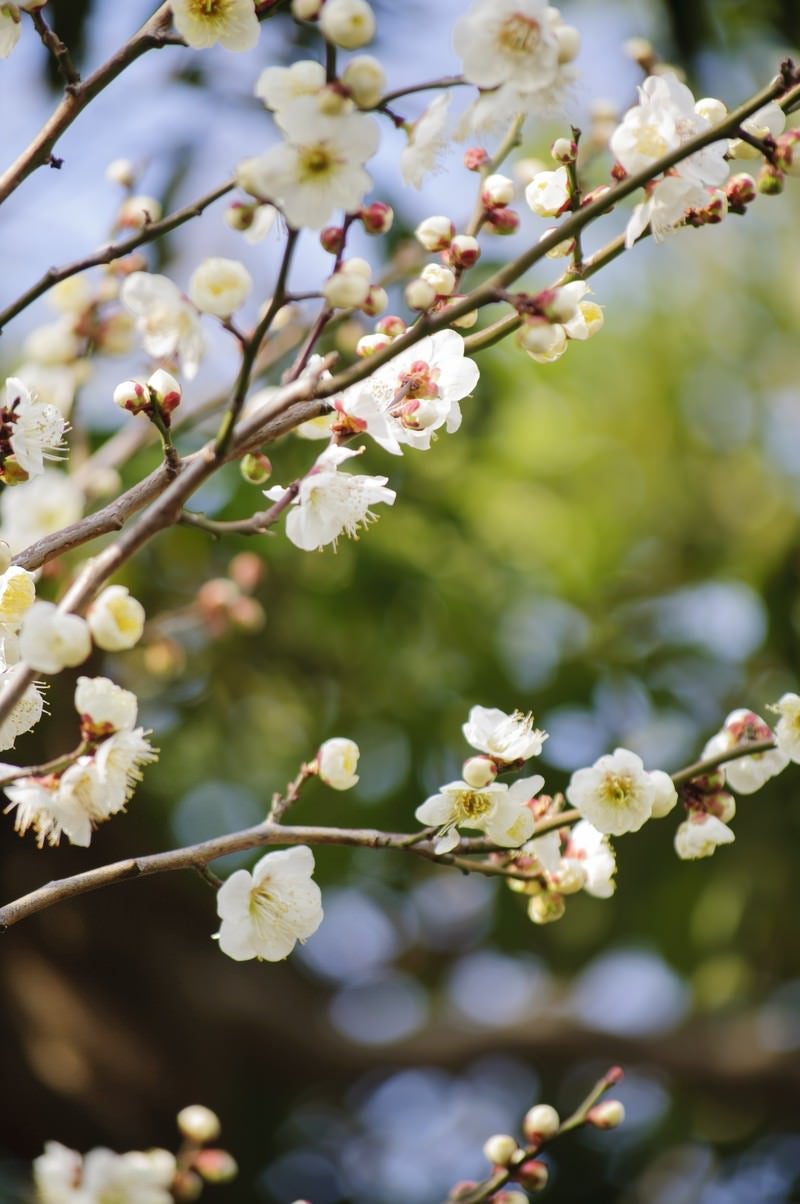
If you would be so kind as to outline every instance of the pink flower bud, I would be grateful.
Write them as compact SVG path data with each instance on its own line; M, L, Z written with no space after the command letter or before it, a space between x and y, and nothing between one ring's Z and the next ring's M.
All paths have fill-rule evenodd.
M464 166L471 171L477 171L486 164L489 158L488 152L483 147L475 146L466 149L464 153Z
M194 1157L194 1167L207 1182L214 1183L223 1183L232 1181L238 1173L237 1163L230 1153L221 1149L203 1149Z
M570 164L574 162L577 156L577 145L574 140L561 137L557 139L552 143L550 151L552 158L557 162L563 164Z
M449 217L436 215L424 219L417 227L415 231L415 237L427 251L438 251L445 250L450 244L455 234L455 228Z
M560 1117L555 1108L548 1104L540 1104L533 1107L525 1114L522 1124L522 1131L526 1141L531 1145L539 1145L554 1136L560 1128Z
M596 1128L606 1130L615 1128L623 1123L625 1116L625 1110L621 1101L612 1099L604 1101L594 1106L587 1114L587 1122Z
M753 176L748 173L737 173L726 182L725 189L728 199L729 207L733 212L743 213L747 205L751 204L756 199L757 193L756 181Z
M327 226L321 230L319 237L322 248L329 253L335 255L339 254L342 249L344 241L344 231L342 227L338 226Z
M527 1192L538 1192L544 1190L548 1183L549 1177L549 1170L545 1162L538 1159L528 1159L515 1171L514 1177Z
M402 317L395 315L384 315L376 324L375 328L377 333L388 335L392 339L398 337L404 333L407 328L407 324Z
M486 225L487 231L499 235L509 235L515 233L519 227L520 221L519 214L513 209L505 206L492 209Z
M147 409L151 402L149 391L146 385L134 380L126 380L116 387L113 394L115 404L131 413L137 414Z
M369 234L377 235L386 233L391 229L394 218L394 212L391 206L383 202L374 202L361 210L360 217L365 230Z
M766 195L777 195L783 192L784 186L784 176L782 170L771 164L765 163L759 172L757 179L756 186L759 193Z
M444 253L447 262L453 267L464 269L472 267L480 257L481 249L477 239L470 235L457 235L452 241L449 247Z

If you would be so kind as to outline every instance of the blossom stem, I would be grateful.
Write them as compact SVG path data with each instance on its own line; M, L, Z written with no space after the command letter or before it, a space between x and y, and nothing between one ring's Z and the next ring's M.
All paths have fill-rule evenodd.
M58 71L64 80L66 92L71 92L80 82L81 76L74 65L69 50L62 40L50 27L44 17L41 9L33 9L29 14L37 32L44 46L52 56Z
M402 88L386 93L376 103L372 108L380 110L386 105L405 96L424 91L445 89L460 86L470 86L468 81L461 75L449 76Z
M759 754L770 751L776 747L774 740L763 740L738 745L724 752L697 762L671 775L673 783L677 786L684 784L696 777L704 775L733 760L746 756Z
M22 778L35 777L43 777L62 772L68 768L90 749L90 745L84 740L75 750L36 766L22 767L18 769L13 773L0 777L0 788Z

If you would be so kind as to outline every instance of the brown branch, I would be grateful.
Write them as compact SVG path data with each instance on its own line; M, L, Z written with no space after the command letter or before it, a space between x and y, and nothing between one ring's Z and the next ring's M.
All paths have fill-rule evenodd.
M231 179L197 200L159 221L147 223L143 228L128 238L108 245L69 264L48 269L36 282L5 309L0 312L0 332L16 316L56 284L92 267L110 263L117 259L175 229L193 218L201 215L208 206L235 188L235 180Z
M58 35L52 30L45 19L41 9L34 9L29 14L37 32L44 46L52 56L57 68L63 79L68 93L74 91L75 87L80 84L80 75L73 63L69 50Z
M7 199L35 169L53 162L51 153L58 140L87 105L129 66L149 50L160 48L168 44L184 44L182 39L167 32L171 17L170 3L164 3L129 41L82 83L72 85L62 101L29 145L0 177L0 203Z

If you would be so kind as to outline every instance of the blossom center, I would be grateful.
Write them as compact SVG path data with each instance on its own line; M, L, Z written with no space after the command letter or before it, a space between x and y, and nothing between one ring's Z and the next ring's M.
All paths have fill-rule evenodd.
M478 791L462 791L456 796L455 806L460 818L459 822L464 822L478 818L491 810L493 805L490 794Z
M636 140L637 149L640 153L649 157L657 158L666 153L669 148L666 140L654 126L644 126L638 132Z
M634 783L632 777L627 774L616 774L610 773L605 776L600 792L604 802L611 806L619 807L627 805L631 800L634 790Z
M323 142L311 146L300 148L299 159L299 173L302 180L310 180L324 175L331 171L335 164L335 159L327 146Z
M501 25L498 37L498 45L504 51L513 55L532 55L536 51L541 39L541 31L539 23L535 20L519 12L513 12Z

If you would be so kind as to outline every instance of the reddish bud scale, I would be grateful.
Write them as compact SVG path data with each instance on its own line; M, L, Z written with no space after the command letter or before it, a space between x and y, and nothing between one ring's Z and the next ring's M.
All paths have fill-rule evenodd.
M543 1190L547 1185L549 1177L549 1170L546 1163L538 1159L527 1159L514 1173L514 1179L529 1192L535 1192Z
M377 333L386 335L392 338L398 337L404 333L407 328L407 325L404 319L396 315L384 315L376 324L375 329Z
M337 226L329 226L322 229L319 236L321 246L329 253L334 255L338 255L344 247L344 228Z
M498 235L509 235L515 233L519 227L520 221L518 213L509 207L500 206L487 211L486 215L487 221L487 230Z
M374 202L361 210L360 218L366 232L375 235L386 233L391 229L394 217L394 212L390 205L383 202Z

